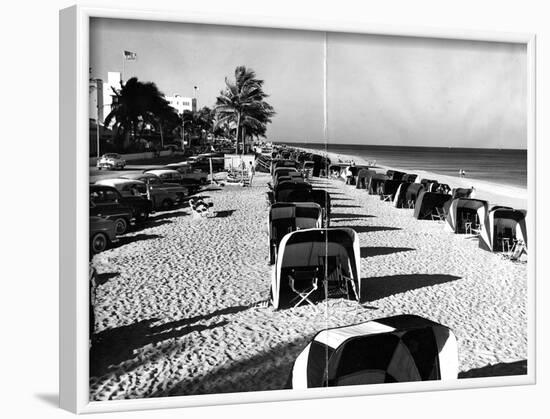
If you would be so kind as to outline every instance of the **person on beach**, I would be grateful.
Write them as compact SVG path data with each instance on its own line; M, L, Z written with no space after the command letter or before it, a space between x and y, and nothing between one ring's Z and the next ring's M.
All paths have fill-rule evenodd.
M249 183L251 187L252 185L252 183L255 172L255 169L252 161L250 161L249 164L248 172L249 176Z

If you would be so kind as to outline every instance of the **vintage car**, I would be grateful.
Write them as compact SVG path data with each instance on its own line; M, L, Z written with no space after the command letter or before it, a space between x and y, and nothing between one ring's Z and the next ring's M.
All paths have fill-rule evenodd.
M117 241L115 222L105 218L97 216L90 216L89 221L90 253L95 254L104 251L113 243Z
M149 170L144 173L154 174L160 178L164 182L172 183L176 183L181 185L185 185L187 183L184 179L188 178L180 173L180 171L178 170L166 168L167 169L161 169Z
M169 164L165 167L169 170L176 170L182 175L182 179L188 179L196 182L202 184L206 184L208 177L208 173L200 169L196 168L188 162L177 163Z
M181 204L185 197L189 195L189 188L177 183L164 182L160 177L152 173L132 173L120 177L129 181L142 182L148 190L147 193L149 197L153 202L154 209L166 209L171 207L176 204Z
M143 197L147 198L147 185L143 182L139 180L128 179L124 178L111 178L109 179L102 179L95 182L96 185L112 186L118 190L123 197L134 196Z
M112 218L106 214L116 214L123 210L130 210L131 217L137 223L145 221L153 210L152 201L141 196L123 196L115 187L104 185L93 184L89 186L90 202L90 215L97 215L102 214L108 218Z
M119 154L113 153L104 154L98 161L96 165L99 170L104 169L112 170L113 169L123 169L126 165L125 161Z

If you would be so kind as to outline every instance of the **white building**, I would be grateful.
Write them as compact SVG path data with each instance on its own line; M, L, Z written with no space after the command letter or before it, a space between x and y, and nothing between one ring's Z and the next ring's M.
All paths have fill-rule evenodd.
M90 79L89 95L90 93L89 102L89 118L95 121L99 119L99 123L102 124L105 118L110 112L114 94L113 89L120 89L121 85L121 72L108 72L107 82L103 82L102 79Z
M176 94L173 96L166 96L166 100L169 102L170 106L176 109L177 113L180 114L187 110L190 111L196 111L196 98L184 97Z

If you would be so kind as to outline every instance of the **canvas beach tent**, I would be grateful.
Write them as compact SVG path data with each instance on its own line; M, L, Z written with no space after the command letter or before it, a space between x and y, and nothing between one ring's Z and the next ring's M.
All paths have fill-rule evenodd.
M405 206L411 208L415 206L416 205L416 201L420 193L424 190L424 186L420 183L410 183L407 187L407 188L405 192L405 200L403 204Z
M286 159L273 159L271 165L270 174L272 175L274 174L274 170L279 167L288 167L297 168L298 163L294 160Z
M379 184L379 193L382 199L383 199L388 196L388 200L393 201L394 198L397 191L399 187L403 182L400 180L390 180L388 179Z
M302 181L301 182L291 181L284 181L274 187L274 198L275 202L283 201L284 202L293 202L286 200L288 194L292 191L298 190L300 191L305 190L309 190L313 187L310 184ZM295 201L298 202L305 202L303 201Z
M378 188L380 184L388 179L387 175L378 173L373 175L370 179L368 186L368 192L370 195L374 195L378 194Z
M397 208L401 208L406 207L406 193L408 186L412 183L402 182L397 189L393 201L393 205Z
M316 335L295 360L289 380L289 387L295 389L402 382L437 380L455 380L458 375L458 354L456 338L450 328L422 317L414 315L399 315L353 325L323 330Z
M346 277L349 281L349 285L353 292L349 292L349 297L357 299L361 296L360 281L360 251L358 235L352 228L316 228L295 231L284 236L280 244L272 274L271 292L272 302L275 309L289 308L294 306L297 295L293 281L300 279L299 287L304 290L315 284L315 291L307 296L310 302L328 297L327 293L336 281Z
M371 176L377 173L373 170L372 170L365 168L363 168L359 170L356 184L356 188L359 189L366 189L368 184L368 180L370 179L369 175Z
M453 199L460 198L470 198L471 195L473 191L473 189L469 188L453 188L451 194Z
M316 203L305 202L303 203L276 203L271 205L268 216L270 263L274 263L277 250L282 238L287 234L301 229L322 228L322 208Z
M407 175L405 172L398 171L394 170L388 170L386 173L386 174L390 180L392 180L399 181L403 179L403 177Z
M417 198L415 205L413 216L417 219L432 219L432 215L436 210L436 208L443 209L445 203L451 200L451 195L447 194L437 193L431 192L421 191Z
M411 183L414 183L416 180L418 175L414 174L407 174L402 177L403 182Z
M453 199L448 207L446 220L445 221L445 230L451 232L458 234L466 234L468 229L468 222L472 227L477 226L483 227L485 223L488 210L488 202L481 200L465 198L459 198L457 199Z
M312 200L320 206L322 210L323 227L328 227L330 223L331 205L331 198L329 192L323 189L312 189L311 192Z
M479 237L479 248L493 252L505 252L510 250L515 240L521 240L527 249L527 239L526 210L517 210L505 207L495 207L488 211L486 221L482 227Z

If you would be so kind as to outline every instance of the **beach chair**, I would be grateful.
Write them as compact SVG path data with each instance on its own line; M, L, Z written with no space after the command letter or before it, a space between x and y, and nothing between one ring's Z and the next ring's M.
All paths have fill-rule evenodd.
M439 207L435 207L435 213L433 212L432 211L431 216L432 220L440 222L445 222L446 218L447 218L447 214L444 209Z
M515 262L522 262L521 257L523 254L527 255L527 251L524 240L514 240L514 243L512 247L508 252L502 253L502 256L506 259Z
M351 301L355 300L357 303L355 310L355 315L360 306L359 299L359 295L352 277L344 274L340 258L332 256L321 256L319 259L319 264L322 268L323 282L324 291L326 299L331 298L338 298L345 297L346 299L341 301Z
M288 276L289 278L289 287L296 296L290 303L295 308L304 302L314 307L316 307L309 297L318 289L319 273L319 267L314 267L312 268L293 268Z
M382 201L385 202L391 202L393 201L392 197L393 198L391 194L387 195L383 194L380 195Z
M208 217L210 213L210 208L213 207L213 203L208 203L203 200L204 199L198 198L193 198L189 200L189 204L193 215L199 217Z

